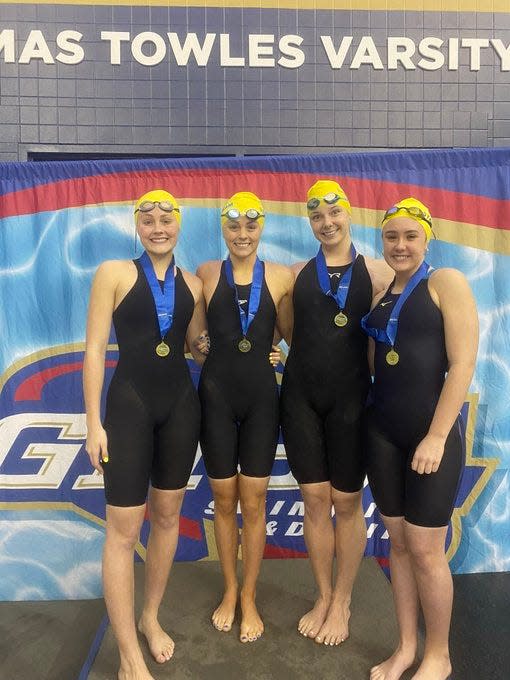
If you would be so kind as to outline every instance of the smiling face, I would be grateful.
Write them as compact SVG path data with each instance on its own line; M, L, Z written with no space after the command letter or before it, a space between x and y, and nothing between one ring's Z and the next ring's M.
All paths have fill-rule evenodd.
M143 246L148 253L158 256L163 256L173 251L177 242L179 231L179 223L174 212L167 212L162 210L156 205L153 210L146 212L138 212L136 222L137 233Z
M424 259L427 248L427 242L425 232L422 226L415 219L404 217L397 217L388 221L384 226L382 232L384 258L391 268L398 274L407 274L412 275L420 266Z
M251 219L242 214L237 220L226 219L222 225L222 231L224 239L230 254L240 258L248 257L256 252L261 237L262 229L258 219Z
M328 205L327 203L322 202L313 210L309 211L309 219L312 230L315 237L319 242L325 246L337 246L347 240L350 244L350 216L347 210L339 204Z

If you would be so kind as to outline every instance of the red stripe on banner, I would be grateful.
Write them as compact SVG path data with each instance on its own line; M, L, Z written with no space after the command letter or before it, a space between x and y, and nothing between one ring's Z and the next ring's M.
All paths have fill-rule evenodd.
M23 381L18 387L15 392L14 401L36 400L40 400L43 387L54 378L59 376L77 371L81 371L83 367L83 362L77 362L73 363L68 363L42 370ZM107 360L104 365L109 368L116 366L117 361L113 360Z
M188 538L199 541L203 540L202 539L202 533L200 524L198 521L194 520L181 516L179 520L179 535Z
M2 198L0 217L5 217L49 211L81 206L134 200L149 189L160 186L168 186L177 197L196 198L226 198L237 191L250 189L264 200L302 203L305 198L307 189L317 178L316 174L268 172L226 169L181 169L175 169L129 172L70 179L5 194ZM349 196L352 205L363 208L384 210L402 198L408 196L415 196L430 207L433 217L510 230L505 201L480 196L410 184L402 184L379 180L339 176L338 180ZM241 186L241 179L250 186Z
M274 545L266 544L263 555L264 559L271 559L294 558L307 558L308 556L307 552L298 551Z
M381 567L382 568L389 568L389 558L383 557L376 557L377 561Z

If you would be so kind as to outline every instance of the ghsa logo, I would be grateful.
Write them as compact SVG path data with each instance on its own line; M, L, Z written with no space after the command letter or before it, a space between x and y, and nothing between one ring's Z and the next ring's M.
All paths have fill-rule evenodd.
M86 434L81 383L82 353L65 347L38 353L15 363L2 377L0 400L0 459L1 469L0 484L6 498L10 501L32 501L55 502L69 500L73 493L83 488L98 489L102 487L101 476L93 473L85 458L78 455L82 449Z
M0 487L4 506L12 510L29 507L50 510L65 507L100 524L104 524L105 508L102 476L92 469L84 448L86 433L82 387L83 343L44 350L19 361L4 373L0 381ZM295 481L288 468L283 446L280 442L268 491L266 557L305 557L306 551L303 536L303 504ZM216 558L212 527L213 503L200 451L198 450L188 488L183 507L178 559ZM467 463L460 487L448 537L448 554L451 559L460 545L463 519L468 514L488 482L497 464L497 460L473 458L473 438L478 400L472 395L464 406L463 416ZM389 551L388 537L368 488L365 484L363 496L363 505L367 528L367 554L377 556L385 567ZM106 359L105 387L109 382L117 361L117 347L109 344ZM198 378L198 368L190 361L191 374L196 384ZM147 522L142 532L142 556L148 532Z
M97 524L104 525L105 506L102 476L92 468L85 450L86 424L82 388L82 376L84 343L47 349L18 361L6 371L0 380L0 491L4 509L52 512L71 511ZM186 559L197 559L207 555L207 546L201 522L189 519L185 508L181 524L181 538L179 553L186 551ZM200 484L204 478L201 456L198 451L188 489L195 489L199 486L209 489L207 484ZM108 384L117 362L117 347L109 344L105 364L105 388ZM148 532L148 525L143 527L139 552L142 556ZM103 408L106 389L103 394ZM206 506L210 499L204 499Z

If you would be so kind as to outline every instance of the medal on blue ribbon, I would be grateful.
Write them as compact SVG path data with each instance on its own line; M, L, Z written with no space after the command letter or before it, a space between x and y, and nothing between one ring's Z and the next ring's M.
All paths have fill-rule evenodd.
M315 258L317 275L320 287L324 294L333 298L336 302L340 311L334 317L333 321L339 328L348 324L348 317L343 311L346 303L352 276L353 266L357 256L356 248L351 244L350 254L352 262L340 279L337 291L333 293L324 255L321 246Z
M238 344L238 348L242 353L246 353L250 351L252 346L250 341L246 337L250 326L259 308L262 285L264 277L264 266L261 260L257 257L254 264L248 306L247 314L240 305L234 279L232 263L229 256L224 262L225 266L225 272L228 284L234 290L237 308L239 312L240 323L243 335L243 337Z
M156 354L161 357L167 356L170 352L170 347L165 341L165 337L172 325L174 312L175 300L175 279L174 268L175 262L173 256L170 264L167 269L162 290L156 276L152 262L146 251L144 252L139 260L152 293L155 305L161 339L161 341L155 348Z
M369 326L368 322L371 312L364 316L361 321L361 326L366 333L377 341L391 346L391 348L387 353L385 358L388 365L393 366L399 362L399 354L395 351L394 347L398 330L398 323L401 310L404 304L421 280L428 278L432 268L424 261L416 272L410 278L392 309L386 328L382 329L376 328Z

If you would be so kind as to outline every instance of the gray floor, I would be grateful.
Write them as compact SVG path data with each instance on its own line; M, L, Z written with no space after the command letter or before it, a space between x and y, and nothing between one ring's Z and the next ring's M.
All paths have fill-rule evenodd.
M365 560L358 578L353 600L350 640L340 647L325 648L297 634L296 623L302 613L313 605L314 593L308 560L266 560L263 564L258 586L258 604L266 626L265 635L256 643L242 644L238 641L239 620L229 634L220 633L211 626L210 616L222 587L222 580L217 563L203 562L176 565L161 616L162 625L170 631L176 643L174 658L165 668L153 662L144 646L148 667L156 679L171 677L176 680L224 680L228 679L263 680L310 679L312 673L320 679L353 680L366 679L370 666L391 652L396 640L396 631L392 611L392 602L389 584L374 560ZM104 680L114 678L118 660L113 636L109 630L90 673L89 680ZM137 578L137 592L141 592L141 584Z
M85 660L105 612L104 600L88 600L82 601L30 602L0 602L0 680L77 680L81 668Z
M314 593L308 560L266 560L263 564L259 585L259 603L266 625L266 633L257 643L244 645L238 642L239 620L230 634L217 633L210 624L210 614L217 602L217 595L221 590L221 578L217 562L180 563L175 565L161 616L163 624L177 641L174 659L163 667L151 660L146 649L148 664L155 678L206 680L289 680L314 677L318 680L367 680L370 666L390 653L395 643L396 634L390 585L374 560L364 560L355 589L350 640L338 648L323 648L295 633L296 620L313 602ZM84 601L0 603L0 680L77 680L105 612L103 600ZM451 638L452 658L455 670L454 680L506 680L510 666L510 573L455 576L455 598ZM88 677L89 680L110 680L116 677L118 655L111 631L108 629ZM139 565L137 569L137 593L141 593L142 572Z
M473 574L454 576L454 601L450 642L452 662L455 673L452 680L508 680L510 676L510 572L499 573Z

